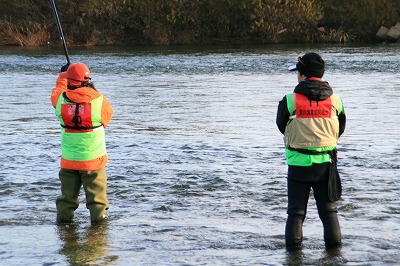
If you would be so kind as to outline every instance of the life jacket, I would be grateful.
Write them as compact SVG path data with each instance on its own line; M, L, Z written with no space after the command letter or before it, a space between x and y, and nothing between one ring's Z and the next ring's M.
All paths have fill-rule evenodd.
M76 103L68 99L64 91L59 97L56 107L55 112L59 119L62 131L61 134L62 158L71 161L89 161L106 155L105 132L103 125L101 123L101 111L103 99L102 95L88 103Z
M309 100L305 95L297 93L294 93L286 95L288 110L291 115L285 130L284 139L286 148L290 148L299 149L330 146L334 146L338 144L339 130L338 114L342 108L341 98L337 95L333 94L327 99L319 101L313 100Z

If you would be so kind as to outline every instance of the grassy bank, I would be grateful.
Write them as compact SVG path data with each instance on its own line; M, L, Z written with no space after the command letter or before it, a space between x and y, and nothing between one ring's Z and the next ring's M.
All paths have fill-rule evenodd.
M183 44L242 43L282 43L305 42L349 42L372 41L378 28L383 25L389 27L395 24L400 17L400 7L397 0L361 0L355 1L333 0L166 0L56 0L60 18L68 45L81 45L92 46L96 45L137 44L160 45ZM0 20L0 45L39 46L60 42L50 1L34 0L0 0L0 9L2 13Z

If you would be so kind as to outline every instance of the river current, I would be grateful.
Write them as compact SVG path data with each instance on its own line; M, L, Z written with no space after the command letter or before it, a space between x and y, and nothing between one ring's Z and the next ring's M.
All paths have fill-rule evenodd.
M311 265L378 265L397 264L400 260L400 188L399 184L400 152L399 102L400 82L400 44L377 44L366 46L278 46L130 48L125 47L81 48L70 49L71 60L89 65L96 88L108 98L114 109L114 116L107 129L109 220L106 224L91 227L82 189L73 225L56 226L55 200L59 193L60 128L49 98L60 68L66 61L61 49L46 49L0 48L0 230L0 265ZM318 218L314 197L310 196L307 217L304 223L304 245L301 251L292 253L285 250L284 231L286 216L286 166L282 136L275 123L277 105L284 95L292 91L297 82L297 74L287 71L287 67L296 63L297 57L309 51L319 52L327 63L325 78L342 98L347 116L347 127L338 144L338 167L342 178L343 196L338 205L343 237L343 248L334 252L324 250L322 222Z

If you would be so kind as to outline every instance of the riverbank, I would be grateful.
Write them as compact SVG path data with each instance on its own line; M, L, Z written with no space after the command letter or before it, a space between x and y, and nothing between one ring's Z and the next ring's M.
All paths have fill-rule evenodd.
M112 4L108 1L92 0L84 1L72 0L70 1L57 1L59 17L62 25L68 46L139 45L178 45L250 43L262 44L279 43L330 43L369 42L375 40L375 35L381 26L389 27L397 22L400 9L395 0L362 0L358 1L306 0L287 1L275 0L230 0L160 1L122 1ZM42 46L59 43L59 37L51 6L48 2L39 0L25 1L9 0L9 1L0 0L1 8L4 14L0 20L0 45L29 46Z

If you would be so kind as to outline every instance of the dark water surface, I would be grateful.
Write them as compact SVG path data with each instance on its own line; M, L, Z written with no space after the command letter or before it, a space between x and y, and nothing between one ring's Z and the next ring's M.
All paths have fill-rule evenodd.
M110 221L105 225L91 226L82 190L75 223L68 226L56 226L55 200L59 193L58 173L60 150L59 126L49 99L59 68L66 62L61 50L30 50L15 48L0 48L0 196L2 208L0 214L0 265L272 265L301 264L372 265L397 264L400 260L400 188L398 180L400 161L399 93L400 87L400 45L298 47L294 46L170 48L118 48L70 49L72 62L81 61L90 66L96 87L110 100L115 112L107 132ZM297 84L296 74L287 71L287 67L295 63L297 57L311 50L321 53L327 63L326 79L343 99L348 119L347 129L339 143L339 168L342 176L343 197L338 204L343 236L343 249L330 253L324 250L322 225L318 217L314 199L310 198L308 214L304 224L304 247L300 253L288 253L284 247L284 229L286 217L286 168L282 137L275 125L277 102Z

